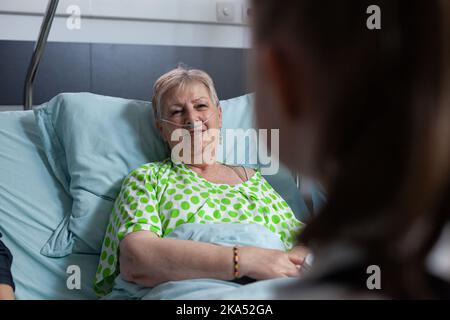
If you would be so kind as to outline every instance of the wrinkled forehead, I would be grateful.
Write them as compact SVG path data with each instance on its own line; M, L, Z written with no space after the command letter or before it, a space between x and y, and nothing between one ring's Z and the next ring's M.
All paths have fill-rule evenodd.
M212 102L208 88L202 83L196 81L192 81L177 85L168 90L164 95L161 102L163 107L164 108L169 106L178 105L182 106L188 104L194 104L199 102L210 103Z

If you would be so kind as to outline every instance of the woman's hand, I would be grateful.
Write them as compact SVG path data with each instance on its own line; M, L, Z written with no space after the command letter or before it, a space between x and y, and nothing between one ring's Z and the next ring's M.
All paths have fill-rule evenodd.
M297 245L299 246L296 246L289 251L290 254L293 254L303 261L301 264L303 264L303 263L308 255L309 254L311 253L309 249L306 247L301 245Z
M250 247L239 247L239 266L241 276L246 276L258 280L262 280L281 277L298 277L300 274L300 268L307 254L307 249L303 247L296 247L287 253L279 250L267 249L248 246Z
M0 300L13 300L15 299L14 292L11 286L6 284L0 284Z

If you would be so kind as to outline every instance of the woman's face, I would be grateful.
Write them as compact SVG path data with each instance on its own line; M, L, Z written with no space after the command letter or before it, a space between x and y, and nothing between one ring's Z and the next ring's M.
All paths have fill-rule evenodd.
M197 150L203 153L207 150L216 153L218 138L218 132L222 125L222 112L220 107L213 102L206 86L199 82L194 82L186 85L182 88L176 87L166 92L161 102L161 118L157 124L164 138L168 143L171 150L182 140L178 138L172 139L172 134L184 137L190 135L191 153L195 154ZM196 149L194 144L199 142L201 140L201 145L200 149ZM188 126L193 124L195 125L195 129ZM177 129L182 130L175 133Z

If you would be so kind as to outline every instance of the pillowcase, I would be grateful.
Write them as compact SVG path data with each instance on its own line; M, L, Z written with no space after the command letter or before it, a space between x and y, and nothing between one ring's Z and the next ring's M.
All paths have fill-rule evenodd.
M135 167L147 162L158 161L166 158L168 152L163 141L157 138L159 134L154 124L151 106L148 102L129 100L84 93L66 93L57 96L47 103L34 109L34 113L46 154L54 174L73 199L72 209L51 237L41 252L47 256L60 257L74 252L83 253L98 253L115 198L120 190L122 179Z
M67 192L72 196L73 202L72 209L59 225L41 251L45 256L60 257L73 253L85 253L96 254L100 253L105 230L116 198L120 191L122 181L129 172L145 163L162 160L170 156L169 150L157 130L150 102L133 100L97 95L90 93L62 93L50 101L34 109L35 117L46 155L54 174ZM246 95L220 102L223 112L223 128L238 128L247 129L254 128L253 95ZM288 171L281 169L277 175L266 177L273 186L288 203L300 219L310 213L300 196L293 180ZM233 153L232 146L225 145L225 151L219 152L218 160L230 163L237 163L232 159L228 160L226 156ZM254 141L247 146L241 147L237 152L246 152Z

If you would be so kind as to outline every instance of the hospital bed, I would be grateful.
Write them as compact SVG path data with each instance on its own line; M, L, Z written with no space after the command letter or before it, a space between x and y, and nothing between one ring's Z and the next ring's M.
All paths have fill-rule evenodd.
M67 220L73 210L75 195L70 185L65 185L60 171L54 168L71 166L68 151L69 146L64 145L62 151L66 152L65 157L49 157L49 144L62 143L58 134L52 137L53 141L46 140L42 132L46 128L41 116L49 110L54 110L75 112L73 116L82 117L79 123L88 126L89 121L96 121L100 126L110 118L97 116L106 110L121 112L133 110L136 118L129 121L139 121L139 112L150 112L151 106L149 102L130 100L84 93L62 94L33 110L32 95L33 83L58 1L52 0L48 8L30 66L26 82L24 98L24 110L0 112L0 231L3 235L2 239L14 255L12 271L16 286L16 295L18 299L96 299L93 289L93 281L99 258L99 254L90 243L90 235L95 233L97 239L101 238L106 225L101 222L88 220L83 222L86 229L78 235L82 240L73 246L71 240L72 234L67 233L67 225L74 221ZM312 191L313 208L308 208L299 191L300 181L296 181L286 169L282 168L278 175L266 177L274 187L287 201L299 219L304 220L325 201L323 193L317 190ZM252 94L221 102L224 112L224 127L237 128L252 128L253 124ZM81 287L72 289L67 284L71 271L70 266L77 266L81 271ZM52 124L54 131L63 130L67 124L57 121L69 121L63 117L54 116ZM91 130L92 140L99 139L97 143L108 143L108 136L102 135L104 131L95 132ZM98 197L94 200L110 204L117 192L117 188L106 196ZM124 160L125 165L120 169L126 174L136 164ZM82 136L79 131L73 131L71 136L65 138L72 141ZM145 147L138 143L134 147L137 153L145 154ZM96 116L88 112L80 112L87 109L88 105L93 110L102 110ZM98 156L103 156L102 161L107 157L107 153ZM160 139L155 136L148 139ZM134 141L138 141L139 137L134 137Z

